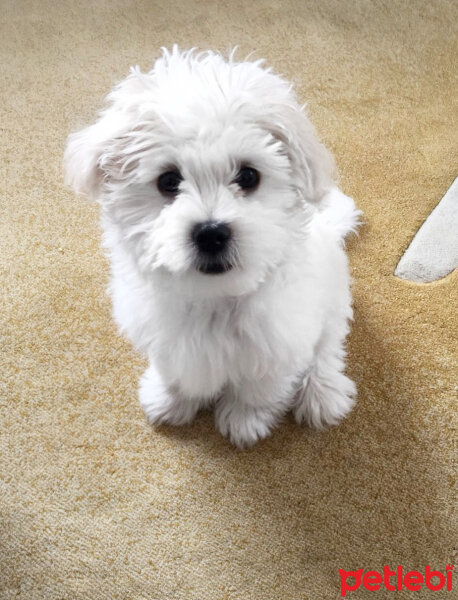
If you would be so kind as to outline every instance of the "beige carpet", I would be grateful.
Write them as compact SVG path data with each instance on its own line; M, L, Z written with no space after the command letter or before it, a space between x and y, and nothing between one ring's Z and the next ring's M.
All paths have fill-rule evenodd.
M0 0L0 126L2 138L0 216L0 368L0 599L5 600L325 600L340 597L338 569L382 569L385 564L424 571L426 564L443 571L447 563L457 561L456 482L456 405L457 273L428 286L397 280L391 273L415 233L457 175L458 153L458 5L456 1L273 1L244 2L107 0L90 2ZM105 291L108 267L99 248L98 208L75 197L62 184L61 159L67 133L91 120L110 86L126 74L131 63L148 69L160 46L173 44L223 50L239 43L242 56L253 49L294 82L324 140L336 153L343 188L365 212L366 228L349 246L354 277L355 322L349 345L349 371L360 388L357 409L340 428L318 434L288 421L268 440L242 454L215 433L211 414L203 414L191 428L152 430L145 422L136 397L137 380L146 363L115 332ZM439 598L443 592L367 592L361 589L346 598Z

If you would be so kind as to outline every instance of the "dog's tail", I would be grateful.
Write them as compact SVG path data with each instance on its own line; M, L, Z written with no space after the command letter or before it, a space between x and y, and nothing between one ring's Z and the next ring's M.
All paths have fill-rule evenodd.
M358 210L355 205L353 199L347 196L337 188L332 188L323 198L319 211L319 217L334 233L337 237L339 241L343 244L346 236L350 233L356 233L357 229L361 223L362 211Z

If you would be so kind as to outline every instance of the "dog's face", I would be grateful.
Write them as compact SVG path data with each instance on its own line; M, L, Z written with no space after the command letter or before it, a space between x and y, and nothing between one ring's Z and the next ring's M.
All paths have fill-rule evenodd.
M181 53L175 49L157 61L153 70L145 75L136 70L109 95L110 106L94 125L70 137L66 155L67 176L77 191L97 198L102 206L108 225L116 230L116 238L134 258L139 269L145 277L157 275L180 288L180 292L194 296L240 295L255 290L287 257L288 251L299 235L305 235L311 205L318 202L332 182L332 161L318 141L311 125L297 104L287 83L256 63L236 63L214 54Z

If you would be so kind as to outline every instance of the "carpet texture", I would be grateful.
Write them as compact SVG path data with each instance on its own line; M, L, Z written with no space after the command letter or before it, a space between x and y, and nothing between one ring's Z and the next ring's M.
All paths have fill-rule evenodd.
M423 571L426 564L441 571L458 559L456 508L456 405L457 273L425 286L395 279L394 268L418 229L456 177L458 158L458 4L454 1L272 1L247 2L106 0L94 2L2 0L0 26L0 91L1 165L0 228L1 375L0 386L0 599L5 600L326 600L340 597L338 569L382 569L385 564ZM164 44L225 50L239 43L241 58L253 50L295 83L323 140L336 155L342 186L364 212L366 225L349 245L354 281L355 321L349 343L349 371L359 388L359 401L352 415L338 428L319 433L295 425L290 417L265 441L245 453L234 449L215 431L211 414L205 413L190 427L151 429L137 403L136 385L146 361L117 336L105 291L108 269L99 244L98 207L75 197L62 183L61 161L67 133L91 122L107 91L137 63L146 71ZM369 593L361 587L346 598L436 598L454 595L430 590Z

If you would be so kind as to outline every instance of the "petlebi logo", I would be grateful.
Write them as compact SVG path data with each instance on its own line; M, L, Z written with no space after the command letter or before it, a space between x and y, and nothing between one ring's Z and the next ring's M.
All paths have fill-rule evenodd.
M417 571L411 571L405 572L402 566L398 565L395 570L391 570L388 565L385 565L382 573L374 570L364 572L362 568L355 571L346 571L339 568L341 597L345 597L347 593L359 589L362 585L366 590L373 591L377 591L383 586L386 590L393 591L408 590L415 591L427 588L432 591L437 591L445 588L448 592L452 590L452 574L454 565L448 564L445 568L445 574L437 570L432 570L429 565L426 566L424 573Z

